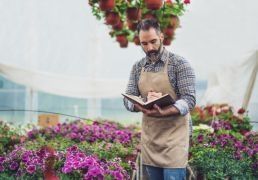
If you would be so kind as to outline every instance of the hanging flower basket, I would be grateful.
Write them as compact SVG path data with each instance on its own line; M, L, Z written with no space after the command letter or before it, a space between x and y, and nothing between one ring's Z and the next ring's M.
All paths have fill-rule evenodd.
M167 0L105 0L89 0L89 5L91 6L93 15L97 17L99 20L103 19L106 25L109 26L110 31L109 33L112 38L116 38L117 42L119 43L120 47L124 48L128 46L130 41L136 45L140 45L139 37L137 35L137 26L140 20L145 19L156 19L160 24L161 29L164 34L165 38L163 44L166 45L170 45L172 40L174 39L175 31L179 27L179 17L182 16L185 10L185 6L190 3L190 0L173 0L175 1ZM123 38L119 36L123 36Z

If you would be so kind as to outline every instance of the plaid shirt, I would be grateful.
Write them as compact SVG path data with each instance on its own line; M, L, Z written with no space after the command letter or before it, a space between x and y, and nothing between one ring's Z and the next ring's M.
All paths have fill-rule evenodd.
M195 80L195 75L193 70L190 65L185 59L170 52L164 49L158 60L153 64L151 62L148 58L144 58L134 64L131 72L129 81L127 86L126 93L131 95L140 96L140 93L138 87L138 83L142 67L144 67L144 70L148 72L157 72L162 70L167 60L168 60L168 74L171 85L175 91L176 94L179 99L175 102L174 106L179 110L181 115L186 115L189 111L193 109L196 103ZM134 105L124 98L124 104L128 111L136 112ZM191 137L193 129L192 126L192 120L190 116L189 123L189 131Z
M148 58L144 58L134 64L131 72L129 81L127 86L126 93L131 95L140 96L140 93L138 87L138 83L142 67L144 67L144 70L148 72L157 72L162 70L167 60L168 60L168 74L171 86L173 87L178 98L178 99L174 105L180 112L181 115L186 115L189 111L193 109L196 103L195 94L195 75L193 70L190 65L185 59L170 52L164 49L159 58L153 65ZM133 104L128 101L124 98L124 103L126 108L130 111L135 112Z

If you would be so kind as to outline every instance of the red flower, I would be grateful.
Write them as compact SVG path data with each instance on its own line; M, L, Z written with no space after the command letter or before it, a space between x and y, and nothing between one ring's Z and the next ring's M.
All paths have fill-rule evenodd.
M20 139L20 143L22 143L26 141L26 137L25 136L21 136Z
M244 108L240 108L238 111L238 114L244 114L245 113L245 109Z
M190 4L190 0L184 0L184 4Z

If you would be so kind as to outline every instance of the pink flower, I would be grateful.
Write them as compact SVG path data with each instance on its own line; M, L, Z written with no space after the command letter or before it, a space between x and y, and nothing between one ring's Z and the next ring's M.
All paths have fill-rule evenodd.
M201 133L200 136L199 134L197 138L198 142L198 143L202 143L204 139L204 137Z
M0 155L0 164L4 163L5 159L5 157L1 157Z
M3 172L5 170L3 165L0 164L0 172Z
M18 163L14 161L15 162L12 162L9 166L10 169L13 170L17 170L19 168L19 164Z
M190 0L184 0L184 4L190 4Z
M29 165L26 169L29 174L33 174L36 170L36 166L34 165Z

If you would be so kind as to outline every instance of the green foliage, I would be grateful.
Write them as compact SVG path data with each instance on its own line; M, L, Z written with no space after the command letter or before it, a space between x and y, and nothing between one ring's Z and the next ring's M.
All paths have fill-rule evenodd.
M43 180L44 178L43 179L43 174L41 173L36 173L38 174L29 175L31 174L26 174L21 177L21 180L37 180L35 179L39 180Z
M37 150L44 146L48 146L53 147L58 151L63 151L67 148L75 144L75 142L71 140L64 137L61 137L59 136L49 140L43 136L40 136L35 139L36 140L30 141L28 141L25 143L24 144L26 148L26 149L31 150Z
M0 175L0 179L3 180L16 180L15 177L14 177L12 172L10 171L4 171L6 172L1 172Z
M214 131L212 128L206 128L209 127L205 125L206 129L195 129L193 133L191 145L190 150L190 157L189 164L200 174L204 175L208 179L228 179L226 178L235 179L256 179L258 176L257 171L254 165L257 166L258 158L257 149L258 141L255 135L244 136L240 133L233 130L227 130L222 128Z
M17 175L13 172L15 171L7 170L5 171L0 173L0 179L3 180L43 180L43 174L39 172L36 174L31 175L29 174L25 174L21 176L15 176Z
M242 159L238 160L233 157L232 151L226 149L216 148L209 148L195 147L191 149L191 151L195 156L194 157L190 162L190 164L198 169L198 171L206 175L207 179L224 179L228 177L235 179L248 179L252 177L253 177L252 172L250 168L251 159L246 156Z
M11 128L10 126L5 123L1 121L0 122L0 155L4 153L5 152L12 150L14 145L20 142L20 137L18 133L17 133L15 129Z
M83 179L82 174L79 172L74 172L72 173L66 174L62 173L58 173L58 178L59 176L60 180L76 180Z
M234 131L236 131L236 132L241 130L242 131L250 131L252 129L252 125L250 123L250 118L248 116L244 116L243 119L236 118L236 117L231 119L231 121L230 121Z

